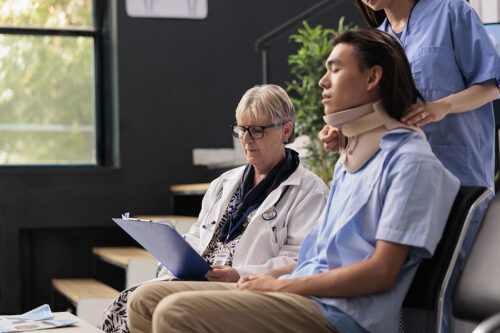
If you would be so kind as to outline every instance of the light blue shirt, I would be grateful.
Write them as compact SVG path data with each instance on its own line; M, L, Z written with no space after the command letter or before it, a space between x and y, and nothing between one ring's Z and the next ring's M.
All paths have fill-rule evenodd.
M393 289L386 292L348 298L312 298L319 303L324 315L342 332L362 332L356 323L369 332L397 332L400 308L421 259L432 255L441 236L451 207L459 187L459 182L436 158L427 142L417 134L403 129L397 129L386 134L381 141L380 149L372 159L360 170L351 174L346 171L341 163L337 163L327 205L322 216L314 228L305 239L300 252L297 265L293 272L284 278L294 278L322 273L343 266L350 265L369 258L374 252L377 239L411 246L409 256ZM344 319L339 323L339 316Z
M500 84L500 60L478 16L465 0L420 0L415 6L400 39L410 62L416 86L428 102L434 101L491 79L496 79ZM443 164L465 185L478 185L494 188L494 136L495 124L491 102L473 111L447 115L443 120L423 127L433 151ZM379 28L393 35L392 29L386 20Z

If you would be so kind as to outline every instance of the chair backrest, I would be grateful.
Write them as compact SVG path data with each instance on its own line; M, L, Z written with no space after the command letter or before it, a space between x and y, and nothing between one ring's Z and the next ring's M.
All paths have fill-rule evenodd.
M460 278L454 295L453 306L454 317L464 320L478 322L496 313L500 312L500 193L492 201L488 208Z
M432 258L423 260L419 268L407 294L403 306L404 307L414 308L429 311L435 311L440 290L449 266L454 266L455 262L451 262L455 249L463 244L458 244L461 233L464 227L468 227L467 219L472 217L471 208L475 209L478 205L478 201L487 190L483 187L461 186L453 205L442 237Z
M409 333L436 332L441 332L443 315L444 296L448 288L449 281L471 220L477 208L488 196L491 191L483 187L461 186L453 205L441 239L432 258L423 260L412 283L404 301L401 313L399 332Z

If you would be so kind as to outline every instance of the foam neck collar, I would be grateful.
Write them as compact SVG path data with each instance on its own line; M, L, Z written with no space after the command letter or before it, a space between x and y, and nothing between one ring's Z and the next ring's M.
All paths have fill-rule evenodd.
M340 159L348 173L355 173L367 163L375 154L380 148L380 143L383 136L389 131L398 128L404 128L415 132L425 138L424 132L419 128L407 125L389 116L385 110L382 101L380 100L376 102L367 104L354 108L324 116L324 121L329 125L339 130L339 149Z

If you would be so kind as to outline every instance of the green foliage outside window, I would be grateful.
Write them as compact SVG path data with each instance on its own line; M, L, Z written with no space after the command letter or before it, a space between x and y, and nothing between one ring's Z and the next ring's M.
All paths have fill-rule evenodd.
M0 12L0 21L2 26L34 27L55 28L89 28L93 27L93 14L92 10L93 6L93 0L0 0L1 9Z
M94 38L87 36L64 36L3 33L0 27L0 165L53 164L96 164ZM0 26L8 27L74 29L92 30L92 0L3 0L0 12Z
M291 93L293 103L296 109L296 130L298 135L305 135L309 137L307 164L309 169L314 172L326 182L331 180L337 156L325 150L317 137L318 133L325 124L323 120L324 112L321 95L322 91L318 84L319 79L325 74L325 61L332 50L331 39L337 35L353 27L349 24L345 25L343 16L339 22L336 30L324 28L320 25L312 27L305 21L297 33L290 36L291 40L301 45L296 53L289 56L288 61L292 74L297 78L287 85L287 91Z

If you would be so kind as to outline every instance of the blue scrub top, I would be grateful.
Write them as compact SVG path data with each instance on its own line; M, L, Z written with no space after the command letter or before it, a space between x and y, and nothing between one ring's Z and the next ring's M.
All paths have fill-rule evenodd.
M465 0L420 0L416 4L400 39L410 62L414 79L417 87L427 101L431 102L461 91L473 85L494 79L500 84L500 60L478 16ZM458 177L463 185L479 185L494 188L494 160L495 124L492 103L487 104L470 112L448 115L440 122L429 124L423 127L434 152L441 161L454 175ZM387 20L378 28L394 35Z
M322 273L339 267L353 264L366 259L374 254L376 241L382 240L410 246L409 256L400 274L395 287L391 291L348 298L312 298L318 303L326 318L341 332L397 332L401 305L421 260L432 255L441 237L451 207L459 187L459 180L443 167L442 163L433 154L427 141L415 133L401 128L387 133L382 139L378 153L361 169L355 173L348 173L341 163L337 163L327 205L322 216L303 242L296 267L292 273L281 278L294 278Z

